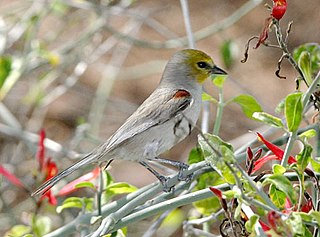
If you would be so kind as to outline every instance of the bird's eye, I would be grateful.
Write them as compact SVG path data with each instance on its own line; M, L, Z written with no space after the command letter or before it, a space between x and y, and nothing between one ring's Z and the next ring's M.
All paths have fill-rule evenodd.
M197 64L199 68L206 68L207 67L207 63L205 62L201 62L203 61L197 63Z

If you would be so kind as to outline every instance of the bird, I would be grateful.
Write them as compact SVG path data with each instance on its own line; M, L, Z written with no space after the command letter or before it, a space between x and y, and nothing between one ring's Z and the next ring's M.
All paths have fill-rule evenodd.
M189 135L191 131L195 126L200 114L202 102L203 83L213 74L228 75L224 70L216 66L212 58L202 51L195 49L183 49L173 54L166 65L159 84L155 90L150 95L124 123L120 128L103 143L95 148L81 159L66 169L62 171L38 187L32 194L32 196L43 194L62 179L82 167L92 163L107 163L119 159L138 162L145 167L159 179L163 186L163 191L167 192L172 189L167 184L168 178L160 174L147 163L149 161L156 161L172 165L179 168L179 176L180 180L188 178L183 176L181 172L189 167L185 163L161 158L158 156L170 149Z

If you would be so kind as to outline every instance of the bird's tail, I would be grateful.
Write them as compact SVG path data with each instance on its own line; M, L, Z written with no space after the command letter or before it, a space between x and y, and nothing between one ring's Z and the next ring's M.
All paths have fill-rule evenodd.
M66 169L62 171L55 176L45 182L36 189L31 195L34 196L45 193L50 189L63 178L69 175L78 169L83 166L91 163L97 160L97 155L94 154L94 153L90 153L84 157L80 160Z

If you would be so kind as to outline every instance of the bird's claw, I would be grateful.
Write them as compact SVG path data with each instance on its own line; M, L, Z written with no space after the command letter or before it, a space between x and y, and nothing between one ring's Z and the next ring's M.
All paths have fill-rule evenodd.
M174 191L174 186L171 186L168 184L169 178L168 178L164 176L161 176L158 178L161 184L162 184L163 190L163 191L168 193L169 192Z
M179 167L178 180L181 181L189 182L193 179L193 175L192 173L187 175L184 174L185 171L188 170L189 167L190 166L184 163L181 163L181 166Z

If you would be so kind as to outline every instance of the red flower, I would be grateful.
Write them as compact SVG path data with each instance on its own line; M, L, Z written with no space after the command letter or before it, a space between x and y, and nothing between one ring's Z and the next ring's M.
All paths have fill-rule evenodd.
M274 160L282 160L284 153L284 152L282 149L268 141L259 133L257 133L259 140L261 140L266 146L274 155L269 155L261 158L254 163L254 167L253 172L254 172L260 169L267 161ZM295 158L293 156L289 156L288 163L291 164L295 163L297 162Z
M48 198L48 201L51 205L56 206L57 204L57 200L55 196L53 194L51 190L47 191L44 195L41 196L39 202L40 200L40 202L46 198Z
M213 187L209 187L210 191L217 196L221 204L221 205L225 212L228 212L227 202L226 201L224 197L223 199L223 195L221 191L220 190Z
M66 185L60 190L58 194L59 196L63 196L71 193L77 190L77 188L75 188L76 185L82 182L91 181L95 179L99 174L100 173L100 169L101 168L97 167L95 169L88 173L71 182Z
M48 158L44 167L43 166L43 170L45 173L45 181L46 181L55 176L58 172L58 170L56 165L52 160L51 162L51 158ZM48 198L48 202L52 205L57 205L57 200L55 196L53 194L51 190L48 190L45 194L41 196L40 201L45 200L43 199Z
M51 158L48 158L47 162L46 163L45 169L46 175L45 181L49 180L50 179L55 176L58 172L58 170L56 165L52 160L51 162Z
M39 137L38 150L36 156L37 159L39 164L39 171L44 174L45 178L45 182L46 181L55 176L58 172L57 165L52 161L50 157L46 158L45 153L45 147L44 142L46 135L44 130L42 129L40 132ZM48 198L48 202L52 205L57 205L57 200L55 196L53 194L51 190L48 190L45 194L40 197L39 202L41 202L46 198Z
M7 181L9 181L13 184L17 186L25 189L25 187L23 183L14 175L11 173L1 165L0 166L0 174L1 174L9 180Z
M265 232L270 230L271 228L266 224L260 220L259 221L259 222L263 230L264 232L265 230Z
M281 222L281 218L279 214L274 211L270 211L267 216L268 217L268 221L272 229L275 229L273 230L277 231L279 222Z
M312 210L314 209L311 197L310 199L308 199L306 204L305 204L301 207L301 211L307 213Z
M45 158L45 149L44 142L46 135L44 130L43 128L40 132L39 137L38 150L36 155L39 165L39 169L41 172L44 168Z
M272 21L272 17L268 17L265 21L264 26L262 32L261 32L257 43L254 47L254 49L256 49L267 40L269 32L270 25Z
M276 19L279 20L282 18L285 13L287 8L287 4L286 0L273 0L273 6L271 15Z

